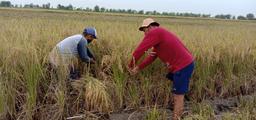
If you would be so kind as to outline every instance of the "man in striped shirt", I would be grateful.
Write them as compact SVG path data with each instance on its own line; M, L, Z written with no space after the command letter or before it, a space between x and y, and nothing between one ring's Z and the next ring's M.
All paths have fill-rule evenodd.
M63 65L66 67L68 67L70 73L69 78L74 79L79 79L80 77L80 70L78 70L79 62L80 61L87 63L95 63L95 58L93 54L89 48L88 49L88 44L94 40L95 39L97 39L97 33L95 28L91 27L86 27L88 28L85 28L82 34L79 34L68 37L63 40L57 44L51 52L49 56L49 60L52 66L56 68L57 67L61 65Z

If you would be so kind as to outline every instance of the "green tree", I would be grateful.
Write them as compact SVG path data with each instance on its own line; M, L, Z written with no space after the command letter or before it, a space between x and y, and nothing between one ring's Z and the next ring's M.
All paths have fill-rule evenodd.
M12 5L10 1L1 1L0 6L1 7L11 7Z
M162 15L166 15L166 16L170 14L167 12L162 12Z
M246 17L240 15L240 16L237 17L237 19L242 20L246 20Z
M25 3L24 8L40 8L40 6L36 4L31 3L30 4L26 4Z
M153 12L153 15L157 15L157 11L155 9Z
M70 4L66 7L64 8L67 10L73 10L73 6Z
M144 14L144 12L145 11L141 10L137 13L140 14Z
M48 4L43 4L42 8L46 9L50 9L50 3L46 3Z
M208 18L212 17L211 16L210 14L204 14L202 15L201 16L201 17Z
M231 19L231 15L230 14L226 14L228 15L225 15L225 19Z
M222 15L216 15L215 18L226 19L231 19L231 15L229 14L225 15L221 14Z
M131 14L133 12L131 11L133 10L129 9L128 8L127 13Z
M171 12L167 15L171 16L175 16L175 13L173 12Z
M249 20L254 20L255 19L254 14L250 13L246 15L246 18Z
M84 10L90 12L92 11L92 9L88 7Z
M100 12L100 8L97 4L94 8L95 13L96 12Z
M105 12L106 10L103 6L101 9L100 7L100 12Z

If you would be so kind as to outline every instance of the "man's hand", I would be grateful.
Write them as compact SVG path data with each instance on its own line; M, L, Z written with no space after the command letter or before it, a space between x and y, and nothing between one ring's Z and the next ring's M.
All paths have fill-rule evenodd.
M151 51L151 52L148 53L148 55L152 56L156 56L156 52Z
M132 69L129 68L128 71L129 71L131 75L135 75L139 72L139 68L136 66Z
M89 62L91 64L95 64L96 63L95 59L91 58Z

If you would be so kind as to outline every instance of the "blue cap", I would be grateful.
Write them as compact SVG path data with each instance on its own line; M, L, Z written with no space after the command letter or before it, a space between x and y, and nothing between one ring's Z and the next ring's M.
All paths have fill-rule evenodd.
M85 33L91 35L96 39L97 39L97 32L95 28L93 27L88 27L84 29L83 33Z

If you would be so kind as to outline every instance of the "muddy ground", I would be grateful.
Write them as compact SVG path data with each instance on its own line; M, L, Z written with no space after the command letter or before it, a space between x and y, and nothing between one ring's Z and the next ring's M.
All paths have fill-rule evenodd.
M250 96L234 97L229 98L225 99L219 99L217 98L212 100L208 100L202 101L207 104L208 104L214 109L215 119L217 120L221 120L223 114L227 112L231 112L232 113L238 107L240 103L239 101L244 100L252 101L256 95L255 93L254 95ZM141 120L145 119L148 111L142 110L140 111L134 111L131 113L124 112L120 113L115 113L111 114L110 119L111 120ZM191 102L186 101L185 105L185 109L183 117L185 117L192 113L191 107L193 103ZM169 109L157 109L162 112L164 112L164 110L167 114L167 118L170 119L171 119L172 111Z
M231 97L224 99L220 99L218 98L210 100L205 100L201 102L212 107L210 108L213 108L214 112L214 119L217 120L221 120L222 117L224 113L228 113L226 112L232 113L237 109L239 105L241 100L246 100L251 101L255 99L256 95L256 94L251 94L253 95ZM105 117L95 116L95 117L100 119L115 120L142 120L146 119L148 112L149 114L149 109L142 108L138 110L129 109L131 110L124 110L120 112L115 113L111 113L110 116ZM186 117L193 114L192 111L192 107L197 103L195 103L187 101L185 103L185 108L183 117ZM172 110L168 109L161 107L163 108L156 109L161 113L166 113L165 115L168 120L171 120ZM73 117L69 117L69 120L81 120L85 119L85 116L81 115L79 117L79 115L72 118ZM234 116L235 118L235 113Z

